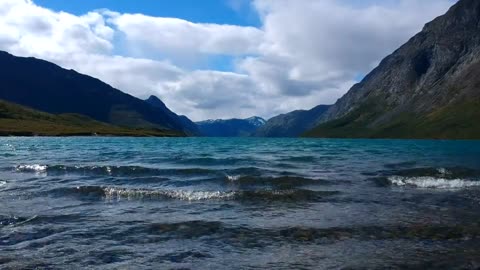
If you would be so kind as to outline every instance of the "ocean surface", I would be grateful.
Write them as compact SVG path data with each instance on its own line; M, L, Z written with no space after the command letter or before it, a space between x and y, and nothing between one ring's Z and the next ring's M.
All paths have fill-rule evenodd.
M0 138L0 269L342 269L429 268L474 269L480 267L480 142L462 141L279 139L159 138L24 138Z

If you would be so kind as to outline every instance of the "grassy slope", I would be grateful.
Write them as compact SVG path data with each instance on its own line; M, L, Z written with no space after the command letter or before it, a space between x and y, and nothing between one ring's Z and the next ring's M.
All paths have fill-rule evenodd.
M11 135L24 136L38 135L39 136L58 136L97 135L104 136L108 135L117 136L182 136L183 134L167 131L155 129L135 129L119 127L96 121L84 116L75 114L68 114L54 115L34 110L26 107L0 100L0 135L5 136Z
M401 114L390 121L389 124L373 128L366 127L382 113L383 109L367 104L342 118L325 123L304 134L307 137L348 138L406 138L429 139L480 139L480 100L476 100L437 109L427 115L419 116L408 113Z

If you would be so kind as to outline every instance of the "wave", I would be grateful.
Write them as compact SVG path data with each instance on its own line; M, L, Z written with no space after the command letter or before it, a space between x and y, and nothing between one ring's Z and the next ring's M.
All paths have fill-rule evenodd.
M476 180L480 174L479 172L471 169L460 167L444 168L446 167L427 167L425 168L417 168L388 172L385 178L374 179L378 182L377 183L383 186L393 185L398 186L407 186L420 188L443 189L459 189L480 186L480 181Z
M54 165L46 165L35 164L31 165L20 165L15 167L16 172L27 172L46 173L55 175L62 174L100 175L103 176L143 176L166 175L186 175L209 174L215 173L215 171L206 169L196 168L161 169L143 167L139 166L76 166Z
M48 167L49 166L45 165L34 164L32 165L20 165L15 167L15 170L19 172L46 172Z
M387 178L391 184L398 186L411 186L421 188L449 189L457 189L480 186L480 181L474 181L463 179L452 179L432 177L427 176L417 177L408 177L396 176L392 176Z
M115 187L87 186L81 186L73 188L64 188L51 191L51 193L62 196L69 195L79 196L88 199L94 199L103 198L109 200L120 200L124 199L129 200L166 200L170 199L174 200L191 201L226 200L247 201L307 201L320 199L326 196L337 194L337 191L314 191L301 189L283 190L252 190L230 191L201 191L179 190L143 189L134 189Z
M0 188L1 188L7 185L7 181L4 181L0 180Z
M226 174L226 177L228 181L230 181L234 182L238 180L243 176L239 175L230 175Z
M329 181L317 179L313 179L297 176L289 176L269 177L253 176L231 175L226 174L226 179L232 184L251 186L259 185L264 186L270 186L279 188L284 189L290 189L296 187L311 185L328 185L332 184Z
M240 186L265 186L282 189L289 189L302 186L313 185L326 185L331 183L324 180L311 179L298 176L285 175L277 176L261 176L265 174L270 175L278 174L278 172L252 167L243 167L225 170L219 170L199 168L176 168L162 169L137 166L81 166L49 165L34 164L30 165L20 165L15 167L15 171L25 173L40 173L52 176L61 175L103 176L125 178L123 179L111 180L120 184L151 183L155 183L167 181L174 182L179 185L191 185L203 182L211 182L218 183L229 186L233 184ZM197 178L199 176L203 178L190 181L184 176ZM180 177L181 181L176 181L175 177Z
M0 226L17 226L22 225L31 221L35 220L38 216L29 217L29 218L24 217L10 216L0 216Z
M390 176L396 175L406 177L421 177L426 176L442 178L449 179L463 179L475 177L480 176L480 172L468 168L458 167L425 167L421 168L416 168L387 172L387 174L391 174Z

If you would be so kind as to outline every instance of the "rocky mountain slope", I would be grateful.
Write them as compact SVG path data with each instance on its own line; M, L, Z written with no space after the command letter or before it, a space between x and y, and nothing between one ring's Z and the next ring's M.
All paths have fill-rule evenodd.
M5 52L0 52L0 99L12 102L53 114L72 113L84 115L99 121L119 126L138 128L151 128L175 130L191 134L195 132L184 126L181 118L170 111L166 108L160 109L142 100L122 92L97 79L78 73L73 70L67 70L49 62L33 58L16 57Z
M387 57L360 83L356 85L317 121L321 124L305 134L306 136L319 137L364 137L421 138L442 138L459 139L480 138L480 0L460 0L444 15L427 24L424 29L391 55Z
M208 137L242 137L251 136L255 131L266 123L265 119L258 117L253 117L245 119L239 119L217 120L209 120L198 122L196 122L201 134Z
M320 105L310 110L301 110L295 111L277 116L270 119L262 126L255 132L255 136L262 137L297 137L309 130L315 127L315 122L327 111L330 106L326 105Z

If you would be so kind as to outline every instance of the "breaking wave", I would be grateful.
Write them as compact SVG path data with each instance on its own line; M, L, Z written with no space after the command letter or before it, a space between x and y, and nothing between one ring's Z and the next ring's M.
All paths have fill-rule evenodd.
M282 189L289 189L301 186L314 185L328 185L332 184L329 181L317 179L313 179L297 176L275 176L277 177L269 176L253 176L231 175L226 175L226 178L230 183L240 185L244 185L248 186L252 185L259 186L257 185L265 186L269 186L276 187Z
M32 165L20 165L15 167L16 171L21 172L46 172L48 167L49 166L45 165L34 164Z
M178 190L144 189L133 189L114 187L86 186L80 186L73 188L66 188L54 190L53 193L62 196L67 195L71 195L89 198L103 198L109 200L164 200L200 201L213 200L227 200L250 201L306 201L320 199L327 196L339 193L335 191L314 191L301 189L283 190L252 190L230 191L200 191Z
M393 185L400 186L411 186L421 188L451 189L458 189L463 188L480 186L480 181L474 181L462 179L451 179L431 177L430 176L414 177L391 176L387 178Z
M230 181L234 182L240 179L241 175L230 175L226 174L226 177L228 181Z
M420 188L443 189L459 189L480 186L480 181L476 180L479 172L465 168L455 167L457 168L445 168L418 168L399 171L394 174L387 177L387 184L398 186L407 186Z

